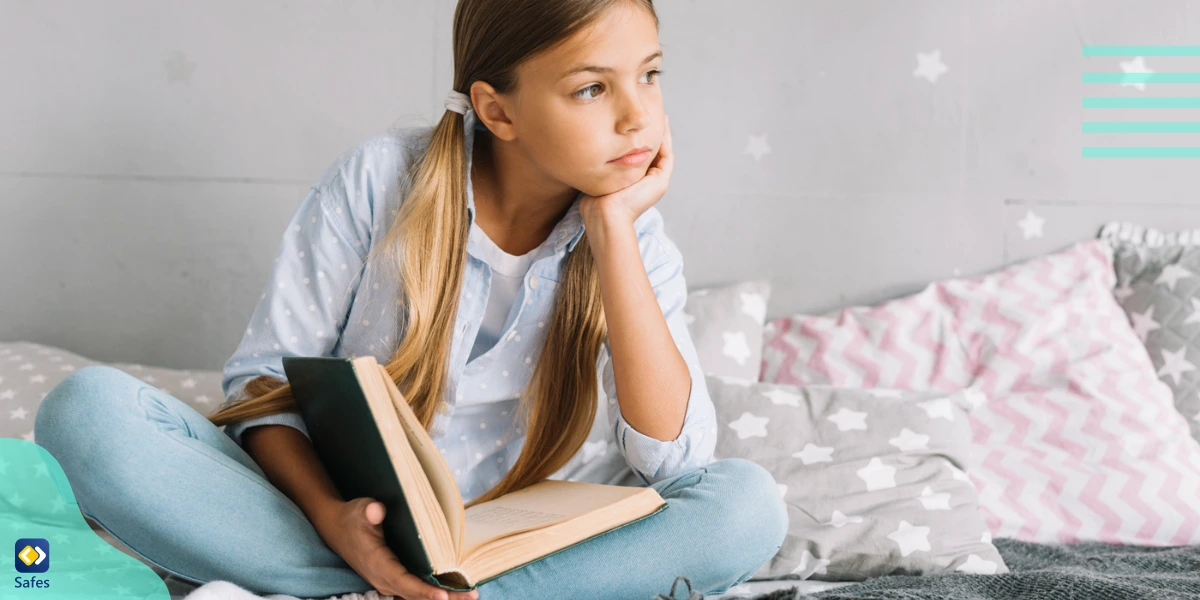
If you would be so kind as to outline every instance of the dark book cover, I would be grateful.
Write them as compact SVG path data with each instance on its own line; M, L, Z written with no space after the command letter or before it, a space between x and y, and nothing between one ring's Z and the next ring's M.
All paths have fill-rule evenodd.
M282 361L286 376L316 452L344 500L370 496L386 505L386 514L381 526L387 545L409 572L432 584L448 590L467 591L474 588L457 588L448 586L434 577L431 563L392 462L356 374L351 357L284 357Z

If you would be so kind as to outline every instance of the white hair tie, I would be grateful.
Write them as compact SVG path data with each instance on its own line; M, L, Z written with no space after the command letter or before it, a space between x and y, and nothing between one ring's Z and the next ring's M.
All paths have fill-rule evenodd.
M472 103L469 95L453 90L451 90L447 95L444 102L446 109L465 115L467 111L472 109Z

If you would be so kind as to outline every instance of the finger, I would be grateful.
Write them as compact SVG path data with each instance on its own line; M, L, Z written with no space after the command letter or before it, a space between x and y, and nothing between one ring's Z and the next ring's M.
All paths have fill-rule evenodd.
M368 524L373 526L381 524L386 514L386 507L382 502L374 501L370 501L366 506L364 510Z
M669 173L673 166L674 159L673 142L669 121L669 116L665 116L666 130L663 143L664 153L663 151L665 164L664 169Z
M436 600L449 600L449 593L437 586L430 584L414 574L408 572L394 555L390 554L384 562L383 573L385 578L390 582L392 586L399 590L404 598L416 598Z

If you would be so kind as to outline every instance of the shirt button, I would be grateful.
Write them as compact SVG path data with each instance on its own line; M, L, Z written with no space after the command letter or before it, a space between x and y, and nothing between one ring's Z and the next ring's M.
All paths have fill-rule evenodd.
M514 339L513 338L516 334L516 330L511 330L507 337L508 340Z
M442 414L446 414L450 412L450 408L449 405L443 402L438 405L436 411Z
M532 275L530 279L530 286L532 289L536 289L538 279L536 275Z

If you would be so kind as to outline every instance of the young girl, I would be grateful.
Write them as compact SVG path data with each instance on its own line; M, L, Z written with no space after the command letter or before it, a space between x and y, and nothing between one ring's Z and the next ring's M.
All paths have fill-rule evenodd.
M644 598L667 590L678 575L687 575L695 589L715 594L747 579L778 551L788 523L784 505L767 470L744 459L711 460L717 432L712 404L682 313L687 293L679 250L665 234L656 203L666 191L675 158L657 76L662 57L651 0L461 0L454 17L455 84L436 127L393 130L373 137L335 160L304 199L286 230L271 276L238 348L225 365L223 387L230 402L207 418L160 390L109 366L80 368L47 395L36 418L36 439L62 463L83 512L152 563L191 581L228 580L254 591L312 597L371 590L404 598ZM317 459L284 378L281 356L354 356L370 354L386 367L452 468L468 507L551 477L581 450L601 407L612 425L609 433L638 483L655 487L670 509L502 575L469 592L447 592L408 573L382 541L383 504L370 498L341 498ZM598 374L603 380L608 406L598 407Z

